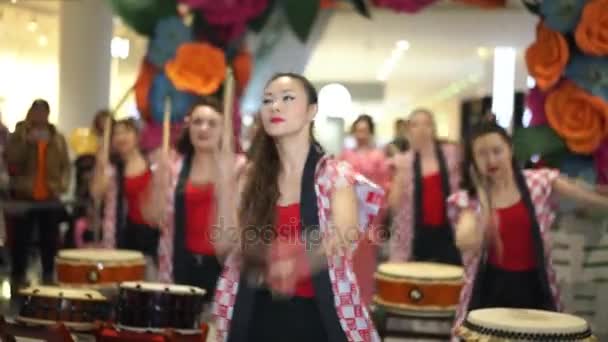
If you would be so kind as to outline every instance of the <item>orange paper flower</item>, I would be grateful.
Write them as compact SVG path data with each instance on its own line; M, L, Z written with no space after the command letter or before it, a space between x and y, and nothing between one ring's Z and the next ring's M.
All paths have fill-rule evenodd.
M552 30L545 26L543 22L539 22L537 29L537 37L535 42L527 48L525 56L527 66L530 73L535 79L538 86L541 90L546 91L556 83L560 78L569 59L569 49L565 38L558 32Z
M506 0L455 0L457 1L485 8L492 8L505 7L506 5Z
M570 150L577 153L588 154L592 153L597 149L604 138L608 136L608 104L598 97L593 96L578 87L571 81L564 81L560 86L548 95L545 105L546 116L550 125L559 135L565 139L566 143Z
M599 56L608 55L608 0L592 0L584 7L582 15L575 32L575 38L578 46L585 52L592 55Z
M165 71L168 77L176 88L181 91L189 92L200 95L209 95L217 91L225 77L226 63L223 51L209 44L203 43L184 43L178 49L175 58L167 63L165 67Z
M236 90L238 95L242 94L250 79L251 74L252 70L252 56L248 51L244 50L237 55L233 61L233 65L236 84Z
M150 117L150 111L149 96L150 88L152 84L154 78L158 71L156 67L145 59L140 68L139 74L135 83L134 88L136 104L138 110L142 118L147 121Z

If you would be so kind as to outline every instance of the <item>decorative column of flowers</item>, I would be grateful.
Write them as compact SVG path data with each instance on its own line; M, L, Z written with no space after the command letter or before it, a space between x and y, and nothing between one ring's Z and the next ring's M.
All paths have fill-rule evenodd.
M350 2L361 15L370 16L364 0L153 0L108 0L114 11L126 25L149 39L148 49L134 84L134 89L137 108L146 124L142 136L142 146L148 150L158 147L162 138L162 123L166 103L169 98L172 127L171 132L172 142L178 136L184 117L197 96L213 96L221 98L227 65L233 67L236 83L236 102L243 93L252 74L253 60L243 39L248 30L259 32L273 11L284 10L291 27L299 39L306 41L320 10L334 7L340 2ZM234 122L235 137L240 131L240 117L238 105L235 105Z
M599 183L608 183L608 0L545 0L531 5L530 1L526 1L530 9L540 17L537 29L536 39L526 50L526 61L529 72L536 82L536 87L529 92L527 101L532 114L531 127L517 133L529 137L518 146L532 153L539 154L551 161L552 166L560 166L564 169L593 170ZM535 143L543 140L542 144Z

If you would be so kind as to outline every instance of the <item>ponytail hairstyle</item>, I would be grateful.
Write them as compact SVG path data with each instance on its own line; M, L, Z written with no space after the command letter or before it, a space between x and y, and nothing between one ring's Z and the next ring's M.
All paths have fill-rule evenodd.
M275 208L280 195L278 183L278 178L281 166L278 152L273 139L265 130L261 124L256 131L252 141L249 156L252 166L246 180L242 195L241 204L238 214L241 225L242 253L245 269L260 271L266 270L266 258L268 246L272 241L275 234L275 222L276 212ZM316 105L318 101L317 91L310 81L301 75L292 73L280 73L275 75L268 81L267 86L278 78L287 77L299 82L306 93L308 105ZM311 143L318 145L313 135L313 125L311 122L310 131Z

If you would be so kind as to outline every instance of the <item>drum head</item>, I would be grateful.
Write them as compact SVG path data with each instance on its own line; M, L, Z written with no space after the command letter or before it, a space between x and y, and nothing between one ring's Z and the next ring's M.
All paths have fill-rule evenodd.
M19 293L24 296L31 296L55 298L64 298L91 301L106 301L106 297L97 291L89 289L66 288L51 286L33 286L20 290Z
M141 252L128 250L122 250L104 249L93 248L89 249L70 249L60 250L57 257L68 260L81 261L106 262L125 262L143 260L144 256Z
M137 290L147 292L166 292L177 295L194 295L203 296L206 292L206 290L193 286L179 285L161 283L141 282L124 282L120 284L120 289L126 289Z
M456 280L461 280L463 276L463 268L461 267L451 265L425 262L407 262L405 263L384 263L379 266L378 271L380 275L388 277L403 278L426 280L445 280L449 281Z
M584 332L588 330L588 325L585 320L575 316L561 313L537 310L519 309L495 308L472 310L468 315L467 322L481 327L508 332L536 334L564 334Z

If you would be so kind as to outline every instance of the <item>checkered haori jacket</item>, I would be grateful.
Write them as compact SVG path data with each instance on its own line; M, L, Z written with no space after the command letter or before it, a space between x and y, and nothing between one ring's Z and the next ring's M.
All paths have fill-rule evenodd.
M534 170L524 170L523 173L529 190L540 232L545 258L544 265L548 279L547 279L554 302L558 310L562 310L559 298L559 290L557 284L556 274L552 264L550 236L550 230L555 217L555 212L552 194L553 182L559 175L559 171L548 169L538 169ZM468 312L469 304L472 297L475 280L482 256L480 252L475 253L463 253L464 274L464 285L461 291L460 300L452 333L453 341L457 341L455 335L458 328L464 321ZM453 227L455 227L462 209L468 208L480 213L480 206L477 200L469 197L466 191L462 190L448 197L448 215Z
M379 211L384 195L382 189L354 171L350 164L325 156L316 163L314 185L317 200L319 223L322 236L327 238L335 233L331 228L330 222L332 215L332 209L330 203L331 196L335 189L347 186L354 186L358 200L360 233L364 233ZM367 309L361 302L359 290L355 276L352 269L352 253L356 247L355 242L346 255L329 255L327 259L329 276L333 293L334 304L337 312L340 325L345 334L348 341L380 341ZM223 273L219 279L215 297L214 310L218 341L226 341L229 333L241 274L237 260L238 256L236 252L228 257Z

